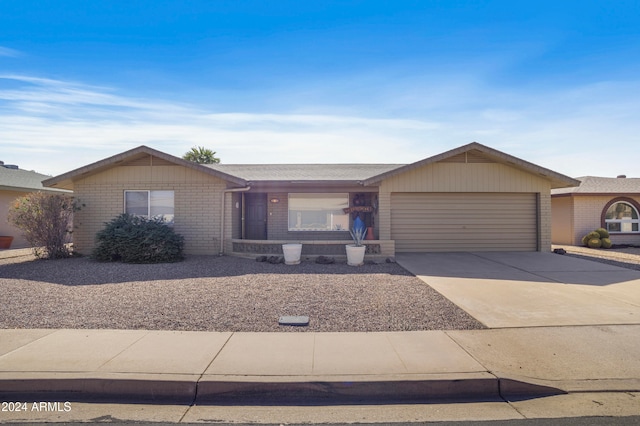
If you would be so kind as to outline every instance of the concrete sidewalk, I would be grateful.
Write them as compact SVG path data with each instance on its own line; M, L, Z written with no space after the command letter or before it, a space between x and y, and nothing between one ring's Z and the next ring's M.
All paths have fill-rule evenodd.
M235 403L253 398L265 403L318 400L339 403L357 400L412 401L517 399L570 392L640 392L640 325L604 326L519 328L490 330L369 333L229 333L116 330L0 330L0 393L5 401L27 396L53 400L117 400L167 402L184 404L201 403Z
M292 404L307 405L317 402L340 404L363 401L408 402L517 400L550 394L596 392L640 392L640 272L547 253L438 253L398 255L398 262L488 326L497 328L487 330L368 333L323 333L301 332L263 333L231 333L124 330L0 330L0 394L5 402L29 396L30 400L77 401L89 400L146 401L180 404Z

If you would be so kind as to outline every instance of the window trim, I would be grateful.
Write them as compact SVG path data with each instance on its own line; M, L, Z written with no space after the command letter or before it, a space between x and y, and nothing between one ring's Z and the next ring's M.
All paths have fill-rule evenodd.
M127 193L134 192L146 192L147 194L147 211L146 218L148 219L150 215L150 194L151 190L124 190L123 195L123 212L127 214Z
M129 189L123 191L123 212L127 214L127 193L134 192L140 192L138 193L147 192L147 210L146 219L151 219L151 207L152 209L151 200L151 193L155 191L162 192L172 192L174 197L174 212L175 210L175 189L158 189L154 190L140 189ZM172 226L175 221L175 212L172 219L174 220L168 221L164 220L167 225Z
M607 225L606 216L607 212L611 206L617 203L625 203L631 205L635 209L639 216L638 222L639 224L639 231L624 232L620 232L610 231L611 234L616 235L638 235L640 232L640 203L633 199L628 197L616 197L608 202L604 207L601 213L601 228L608 229ZM630 223L636 223L634 220Z
M349 207L350 203L350 192L288 192L287 195L287 232L292 232L296 233L301 232L318 232L322 233L331 232L349 232L349 225L344 229L292 229L290 226L291 202L291 195L302 195L308 194L317 195L323 195L329 197L337 198L340 196L346 196L346 206ZM347 218L348 220L348 213Z

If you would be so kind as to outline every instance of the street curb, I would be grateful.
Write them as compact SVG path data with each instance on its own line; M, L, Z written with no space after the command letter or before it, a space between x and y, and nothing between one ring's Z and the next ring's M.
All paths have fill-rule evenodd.
M408 402L463 401L490 401L515 398L533 398L567 393L556 388L510 379L502 379L487 373L459 373L452 374L423 375L414 378L384 377L369 376L365 377L265 377L237 376L205 377L201 379L178 377L172 379L164 375L143 375L147 377L60 377L28 378L20 377L0 379L0 396L4 400L14 400L18 398L42 401L109 402L138 402L184 404L263 404L295 405L319 402L330 404L343 404L363 401Z
M380 380L358 381L329 381L325 380L274 382L228 381L205 381L198 383L198 393L195 403L208 404L222 404L240 401L259 401L264 404L273 404L285 401L291 404L313 401L336 404L360 401L426 402L440 400L494 400L499 398L499 388L497 378L476 378L475 379L453 380L440 379L434 380L396 380L390 381Z
M191 404L195 398L197 387L197 381L171 380L155 380L94 378L89 377L85 378L59 378L0 380L0 396L4 401L28 398L34 401L64 401L87 402L91 401L110 402L147 402L180 404Z

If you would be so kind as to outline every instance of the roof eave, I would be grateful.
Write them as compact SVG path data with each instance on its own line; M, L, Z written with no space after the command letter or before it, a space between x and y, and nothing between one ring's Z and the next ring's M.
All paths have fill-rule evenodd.
M130 150L107 158L46 180L41 181L43 185L49 187L58 187L66 189L73 189L73 182L77 177L90 175L117 165L123 162L128 158L142 153L151 155L176 164L202 172L206 174L212 175L235 184L245 186L246 182L245 180L194 162L188 161L143 145Z
M46 192L72 193L72 191L64 189L54 188L35 188L27 187L9 186L1 185L0 190L6 191L23 192L39 192L37 191Z
M562 192L554 194L550 194L555 197L563 195L568 196L566 195L575 196L639 196L640 192L636 192L622 191L618 192L614 191L606 192L575 192L568 191L570 192Z
M370 178L363 181L364 186L378 183L385 179L423 166L441 161L472 150L477 150L487 155L501 160L513 166L544 177L552 183L552 188L556 188L571 187L580 185L580 181L526 161L486 146L476 142L473 142L462 146L428 158L424 159Z
M329 186L362 186L363 184L362 180L252 180L247 182L248 185L276 185L297 186L295 185L304 186L320 185Z

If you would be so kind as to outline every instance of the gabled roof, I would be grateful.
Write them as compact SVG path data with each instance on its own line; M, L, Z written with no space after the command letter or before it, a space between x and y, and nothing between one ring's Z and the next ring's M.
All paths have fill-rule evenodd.
M489 158L495 161L548 179L551 183L551 188L559 188L577 186L580 182L572 178L499 151L476 142L471 143L451 150L383 173L365 180L363 183L367 185L378 183L385 179L431 164L447 160L465 153L471 153Z
M212 164L207 167L239 177L251 183L256 182L296 182L300 183L313 182L344 183L358 184L371 177L403 166L402 164L263 164L259 165L251 164L242 165L224 164Z
M242 179L200 164L182 159L145 146L140 146L135 148L66 173L46 180L41 183L46 186L69 189L73 189L73 180L79 177L85 177L125 163L149 155L172 163L190 168L225 180L242 186L246 185L246 181Z
M589 176L575 178L580 182L579 187L556 189L552 190L552 195L572 194L579 195L614 194L640 194L640 178L614 178Z
M387 178L430 164L442 161L483 161L488 160L504 164L549 179L553 189L580 185L579 181L477 143L469 144L408 165L394 164L247 164L243 165L223 164L203 165L182 159L145 146L141 146L122 153L43 181L43 185L56 188L73 189L73 183L75 179L97 173L112 167L134 162L148 156L203 172L240 186L246 186L255 183L310 183L375 185Z
M19 169L9 168L0 165L0 190L4 190L22 192L45 191L61 191L56 189L45 188L42 183L43 180L51 178L49 176L31 171Z

